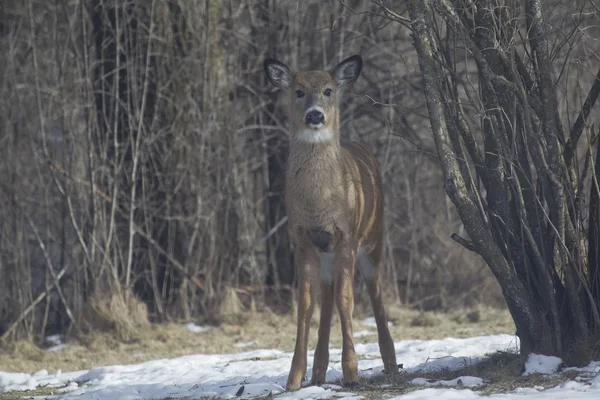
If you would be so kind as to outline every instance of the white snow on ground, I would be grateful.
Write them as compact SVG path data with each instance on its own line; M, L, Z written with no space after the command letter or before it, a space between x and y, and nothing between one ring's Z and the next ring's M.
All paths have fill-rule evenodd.
M46 350L51 351L59 351L66 347L66 345L62 343L60 335L50 335L45 338L46 343L52 345Z
M65 348L67 346L64 344L60 344L58 345L52 346L47 349L47 350L52 352L57 351L59 351Z
M374 317L368 317L361 321L364 326L376 328L377 327L376 322ZM388 326L392 326L394 324L390 321L388 321Z
M388 400L429 400L433 399L454 400L468 400L472 399L491 400L562 400L566 399L571 400L595 400L600 398L600 376L598 375L593 379L584 383L580 382L570 381L552 388L545 390L533 388L519 388L512 393L495 394L488 396L482 396L475 392L469 389L462 390L450 388L448 389L424 389L415 391L401 396L391 398Z
M462 376L451 380L439 380L435 381L429 380L425 378L416 378L410 381L411 384L423 386L465 386L469 387L478 386L484 384L484 380L478 377L466 376Z
M583 368L568 368L564 370L575 370L582 374L573 381L569 381L555 387L544 390L543 387L529 388L518 388L514 391L510 393L495 394L488 396L482 396L475 392L469 389L460 390L451 388L445 389L435 389L431 388L419 390L400 396L391 398L388 400L428 400L432 399L455 400L467 400L471 399L490 400L593 400L600 398L600 362L596 361Z
M59 345L62 343L60 335L56 334L54 335L50 335L45 337L46 342L53 345Z
M195 324L197 323L192 322L185 324L185 328L190 332L195 333L200 333L205 332L211 329L213 327L207 326L199 326Z
M330 399L357 400L361 397L349 392L335 391L330 388L319 387L313 386L309 386L295 392L288 392L275 397L279 400L294 400L317 399ZM334 389L340 388L338 387L332 388Z
M551 374L557 372L558 369L562 361L560 358L552 356L546 356L532 353L528 355L528 359L525 365L525 372L522 374L525 376L538 373L545 374Z
M172 359L156 360L134 365L121 365L95 368L85 371L66 372L51 374L44 370L34 374L0 372L0 392L31 389L41 386L67 387L59 390L56 398L64 399L97 400L120 399L126 400L186 397L191 399L203 397L232 398L275 394L277 399L358 399L360 394L354 394L336 385L342 377L341 368L341 350L330 349L330 369L327 374L327 380L331 383L318 387L305 387L297 392L283 392L293 353L274 350L259 350L227 355L190 355ZM461 339L450 338L430 341L412 340L396 342L398 362L403 363L407 372L424 372L446 368L455 369L478 362L486 354L500 350L516 350L518 343L513 335L494 335ZM512 399L534 400L557 399L589 400L600 398L600 361L580 370L580 381L571 381L552 389L542 390L531 388L519 389L511 393L491 396L490 399ZM438 386L456 385L457 388L427 388L400 396L395 400L421 400L430 399L459 400L479 398L479 394L472 390L458 388L479 384L478 377L462 377L448 382L421 382ZM367 378L381 373L382 366L377 343L355 345L359 360L360 377ZM312 351L309 355L309 366L312 362ZM307 376L313 371L309 368Z

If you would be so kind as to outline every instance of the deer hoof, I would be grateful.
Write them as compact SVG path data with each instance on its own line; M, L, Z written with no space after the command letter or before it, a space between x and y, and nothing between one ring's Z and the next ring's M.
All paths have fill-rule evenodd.
M355 381L350 381L352 382L345 382L344 385L345 388L356 389L358 389L360 386L359 382Z

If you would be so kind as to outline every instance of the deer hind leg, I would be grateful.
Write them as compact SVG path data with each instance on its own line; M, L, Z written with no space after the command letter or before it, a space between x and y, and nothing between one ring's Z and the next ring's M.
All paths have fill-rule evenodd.
M387 318L383 301L381 289L381 281L380 272L378 266L380 255L380 249L375 246L370 252L360 248L358 257L360 270L365 279L374 314L378 332L378 339L382 360L384 364L384 372L390 374L394 374L398 372L394 343L391 336L387 323Z
M329 344L331 325L334 303L334 292L333 283L330 279L321 281L321 313L320 318L317 344L314 356L313 371L311 380L311 384L321 385L326 382L326 374L329 362ZM321 268L325 268L321 263Z
M358 365L353 341L352 328L352 315L354 306L353 289L353 281L357 247L345 243L341 243L336 250L334 258L334 295L340 318L342 334L342 365L344 385L352 387L358 385Z
M306 373L307 365L307 346L310 324L316 300L316 294L318 275L319 274L317 253L313 246L306 241L302 241L296 249L295 264L298 271L298 304L297 333L294 354L287 384L288 390L297 390L301 387L302 379Z

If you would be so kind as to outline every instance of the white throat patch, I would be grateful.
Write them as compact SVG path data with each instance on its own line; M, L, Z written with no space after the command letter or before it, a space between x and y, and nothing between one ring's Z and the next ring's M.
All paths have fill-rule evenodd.
M323 128L321 129L306 129L299 131L296 135L296 140L300 142L315 143L327 142L334 139L334 133L329 129Z

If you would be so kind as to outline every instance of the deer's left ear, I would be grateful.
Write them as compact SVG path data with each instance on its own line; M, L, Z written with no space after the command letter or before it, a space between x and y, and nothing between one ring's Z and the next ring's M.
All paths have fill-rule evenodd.
M335 80L338 87L342 87L350 84L356 81L360 74L362 69L362 58L358 55L354 55L344 60L339 64L335 67L331 73Z

